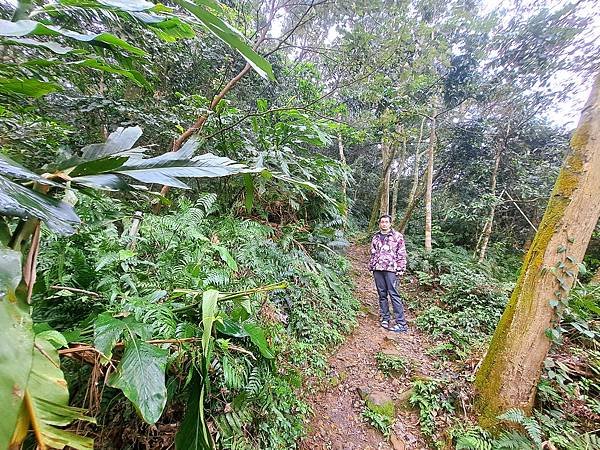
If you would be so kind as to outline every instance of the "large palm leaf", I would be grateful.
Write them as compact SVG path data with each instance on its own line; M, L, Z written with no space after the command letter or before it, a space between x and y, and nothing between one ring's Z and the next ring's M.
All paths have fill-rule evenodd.
M65 181L70 182L71 188L90 187L106 190L120 190L147 189L146 184L154 184L167 185L180 188L189 188L182 178L220 177L239 173L244 170L244 166L224 157L220 157L210 153L194 156L197 146L197 140L191 138L178 152L169 152L156 157L147 157L144 147L133 147L143 132L139 127L119 128L110 135L105 143L86 146L82 151L82 156L69 159L52 167L51 172L42 176L30 171L4 156L0 155L0 215L25 219L36 218L44 221L51 230L61 234L71 234L80 220L70 205L46 193L50 189L67 188Z

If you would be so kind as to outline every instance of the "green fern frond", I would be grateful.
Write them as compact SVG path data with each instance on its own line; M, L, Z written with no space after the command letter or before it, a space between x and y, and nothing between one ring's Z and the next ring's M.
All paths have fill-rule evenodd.
M524 412L517 408L512 408L507 411L498 417L498 419L514 423L522 426L526 431L530 439L536 444L540 446L542 445L542 434L541 427L537 420L531 417L526 416Z

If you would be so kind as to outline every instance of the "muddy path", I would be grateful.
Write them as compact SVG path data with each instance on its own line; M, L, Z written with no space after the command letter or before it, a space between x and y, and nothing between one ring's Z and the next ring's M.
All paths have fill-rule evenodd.
M355 295L362 305L356 329L330 357L328 378L309 400L314 414L307 426L308 436L299 444L302 450L330 449L335 450L407 450L428 448L419 430L419 418L416 412L405 406L412 379L420 376L429 377L435 374L431 358L424 351L432 345L426 337L414 327L414 315L405 303L405 309L409 327L409 333L399 334L388 331L379 326L377 295L371 274L367 271L368 247L355 245L349 249L348 257L352 265L352 275L355 285ZM389 439L363 419L362 414L366 404L363 398L365 392L393 399L396 409L391 435ZM410 375L386 376L378 369L376 356L380 352L400 356L411 364ZM410 290L411 286L405 282L401 290Z

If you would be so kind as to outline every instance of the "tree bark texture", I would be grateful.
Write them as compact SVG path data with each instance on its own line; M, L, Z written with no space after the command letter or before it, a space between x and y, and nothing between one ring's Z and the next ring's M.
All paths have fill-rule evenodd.
M421 122L419 136L417 144L416 143L413 165L413 177L411 189L409 195L407 202L407 205L411 205L414 201L417 191L419 182L420 150L422 139L424 126L426 118L424 116Z
M391 157L392 151L390 147L390 143L383 140L382 143L382 160L390 162L384 166L384 171L382 175L383 184L383 188L382 193L380 197L380 202L379 215L389 214L390 210L390 187L391 169L391 165L393 158Z
M435 108L432 115L428 151L428 162L426 176L425 208L425 252L430 253L432 249L432 192L433 180L434 158L434 153L436 142L436 111Z
M384 140L382 140L382 152L383 162L382 179L379 185L377 195L373 204L369 225L369 230L374 230L376 227L378 217L382 214L383 198L387 192L388 199L388 208L389 206L389 175L392 163L396 155L395 149L390 150L386 145ZM387 191L385 181L387 176L388 178Z
M520 408L529 413L532 409L543 362L552 343L546 335L546 330L553 328L558 320L556 298L565 299L574 282L578 269L577 263L582 260L591 236L600 215L600 132L600 76L598 76L587 104L583 110L578 128L571 140L571 153L566 157L556 182L539 229L525 258L518 281L494 335L487 353L477 373L475 383L478 395L476 402L481 425L488 428L496 425L498 415L510 408Z
M402 136L402 149L398 159L398 167L397 176L395 177L392 189L393 189L391 205L391 217L394 222L396 218L398 199L400 184L400 180L403 170L406 158L407 142L407 137L404 133Z
M342 179L341 188L344 207L344 212L343 214L344 222L346 224L349 212L348 210L349 206L347 192L347 179L345 174ZM338 148L340 161L345 169L347 168L347 162L341 133L339 131L337 136L338 142Z

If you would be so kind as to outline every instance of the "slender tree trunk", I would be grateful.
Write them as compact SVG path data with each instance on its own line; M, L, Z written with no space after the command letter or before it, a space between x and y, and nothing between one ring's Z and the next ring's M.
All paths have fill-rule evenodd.
M404 211L403 217L398 223L397 227L396 227L399 232L403 233L415 209L418 204L420 199L425 195L425 184L422 185Z
M422 140L424 126L426 118L423 116L421 123L418 141L416 145L415 150L413 170L413 179L411 188L407 202L407 205L411 205L413 203L415 196L417 192L419 181L419 174L420 152L420 147Z
M392 151L389 144L383 140L382 143L382 161L390 161L390 164L386 165L383 175L383 188L382 193L380 197L380 202L379 215L385 214L389 214L390 198L390 189L391 167L393 161L392 154L391 156Z
M344 206L344 212L343 214L344 224L346 224L349 212L348 210L349 206L348 198L347 193L347 181L346 174L343 175L341 186L342 195ZM340 160L345 170L347 167L347 161L345 155L344 147L341 132L338 132L337 139L338 137L338 144L339 156Z
M407 138L406 134L402 134L402 149L398 159L398 172L393 184L393 190L391 206L391 216L393 221L395 221L397 212L398 197L399 193L400 181L406 158L407 142Z
M347 166L347 162L346 160L343 142L342 138L341 133L338 133L338 146L340 162L345 166ZM344 198L346 197L347 193L347 180L345 176L342 180L342 184L341 187Z
M376 227L378 217L382 214L382 198L385 193L385 183L386 173L388 176L391 169L392 163L395 157L395 150L391 154L387 153L388 158L383 160L383 164L382 179L379 185L377 195L373 204L371 215L369 223L369 230L374 230ZM383 147L384 145L382 142L382 155L384 155L384 151ZM388 183L388 199L389 197L389 181Z
M477 373L475 383L478 394L476 402L480 423L487 428L497 425L497 416L510 408L519 408L531 412L543 363L552 342L546 334L549 329L554 333L566 298L578 272L578 263L582 260L591 236L600 216L600 176L600 74L596 80L589 99L583 111L578 128L571 140L571 153L567 156L557 179L543 219L524 261L518 281L494 335L487 353Z
M426 175L425 211L425 252L430 253L432 249L432 190L433 180L434 158L434 153L436 142L436 109L434 106L431 122L431 126L428 151L428 163Z
M397 207L399 190L400 180L400 173L398 173L394 180L394 182L392 186L392 192L391 211L390 215L391 215L393 221L395 221L395 219L397 211Z
M482 232L481 243L478 253L478 262L482 263L485 258L486 253L492 232L495 213L496 206L495 199L490 208L490 211ZM490 192L492 196L496 195L497 178L502 154L502 146L500 146L496 149L495 156L494 165L491 176L490 187Z

